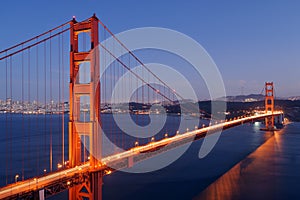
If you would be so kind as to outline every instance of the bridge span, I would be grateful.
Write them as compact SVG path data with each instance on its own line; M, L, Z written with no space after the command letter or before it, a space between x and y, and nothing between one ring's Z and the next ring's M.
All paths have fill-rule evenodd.
M230 120L215 121L206 127L195 127L195 129L156 141L151 139L150 143L141 146L137 144L128 150L105 157L97 160L96 155L102 155L102 138L101 125L113 124L113 120L103 121L100 112L113 112L112 104L122 104L126 96L130 96L127 113L147 113L152 105L177 105L180 101L185 102L186 98L177 92L176 88L171 87L155 73L150 70L142 61L113 34L103 22L94 15L84 21L78 22L75 17L71 20L30 39L8 48L0 52L0 60L2 65L0 74L5 82L5 95L4 108L0 111L5 113L6 164L6 186L0 188L0 199L42 199L69 189L69 199L86 199L97 200L102 199L102 177L111 173L115 170L132 167L136 163L204 137L213 133L249 122L259 120L265 120L266 130L275 131L274 117L282 115L282 111L275 111L274 87L273 82L267 82L265 86L265 111L254 115L241 117ZM68 168L62 167L56 171L53 170L54 162L54 140L53 135L55 126L61 128L56 132L61 134L59 139L55 138L61 142L59 149L60 163L65 163L65 130L68 130ZM21 140L22 173L16 175L14 180L12 164L15 157L13 142L16 138ZM44 140L43 148L45 153L49 153L49 157L40 160L39 146L35 153L31 147L32 140L41 135L40 139ZM12 116L16 113L21 114L21 136L12 137L13 130ZM29 161L34 155L37 159L35 166L38 176L24 180L25 168L34 168ZM32 117L26 117L25 114L44 114L43 127L36 119L36 125L32 126ZM212 114L200 109L195 103L192 111L199 114L205 114L213 119ZM121 147L125 142L125 137L115 138L115 144ZM125 77L126 80L119 91L115 90L117 82ZM39 176L41 162L44 169L48 168L50 172ZM136 66L141 66L140 74L135 71ZM68 102L64 96L69 89ZM70 57L69 62L65 62L67 53ZM113 94L117 91L117 99L113 99ZM69 77L65 72L66 68L70 70ZM112 41L112 45L106 42L110 37ZM59 122L53 118L54 114L58 116ZM64 38L69 38L70 42L66 43ZM40 134L32 135L38 129ZM20 174L22 181L16 181ZM65 119L65 113L69 113L69 117ZM101 43L99 36L104 35ZM113 134L113 126L109 132ZM87 143L89 148L83 148ZM129 103L134 102L135 107ZM104 70L103 66L109 66ZM121 57L119 52L123 52ZM131 89L136 90L131 93ZM129 76L125 76L128 72Z
M103 158L98 166L92 170L89 161L83 164L75 167L64 169L38 177L32 178L24 181L20 181L6 186L0 189L0 199L17 199L22 198L26 199L28 198L38 199L39 193L43 193L42 195L46 197L53 195L66 190L74 186L88 181L89 177L89 173L97 172L102 174L102 176L110 174L115 170L131 167L136 163L157 155L185 144L204 137L208 134L211 134L217 131L231 128L242 124L264 119L268 117L273 117L283 115L283 111L276 111L272 112L255 114L255 115L237 118L233 120L224 120L218 123L205 127L172 136L158 141L154 141L142 146L136 146L126 151Z

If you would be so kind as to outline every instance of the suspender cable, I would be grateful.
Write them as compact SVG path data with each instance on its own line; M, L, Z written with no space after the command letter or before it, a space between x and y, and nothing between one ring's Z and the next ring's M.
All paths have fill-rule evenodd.
M61 119L63 114L61 114L61 110L62 106L61 101L61 44L60 46L61 35L59 35L58 40L58 113L59 111L58 116L58 124L59 126L62 122L62 120ZM60 126L58 127L59 133L61 129L61 133L63 128L63 127L63 123L62 126ZM62 167L64 165L63 161L62 163Z
M39 65L38 67L39 59L38 46L36 46L36 96L37 94L36 99L37 99L36 102L36 111L37 113L35 114L40 114L38 113L39 111ZM36 175L39 175L40 168L39 163L39 159L40 145L37 145L37 153L36 151L37 155L36 168ZM36 117L36 131L40 130L39 129L38 122L38 117ZM36 40L38 41L38 37Z
M110 73L109 77L110 81L108 82L110 83L109 90L110 88L109 92L110 104L111 112L113 115L113 106L112 106L113 104L112 99L113 101L112 96L112 88L113 82L112 78L113 74L112 69L113 71L113 66L115 63L113 62L112 64L111 61L113 60L111 56L110 57L110 62L109 62L110 64L109 69ZM109 123L110 125L110 135L112 136L112 140L113 140L115 144L117 144L116 142L116 138L113 131L113 118L111 118ZM114 149L114 153L116 153L116 149Z
M128 79L129 86L129 90L127 90L131 92L132 90L132 75L130 72L128 77L127 75ZM130 55L128 54L127 53L128 57L128 65L130 68L131 62ZM132 109L132 104L130 108L129 107L130 110L129 111L131 115L133 110ZM131 95L129 98L130 103L129 101L129 105L130 105L131 99Z
M141 86L142 94L142 107L143 105L142 110L144 113L145 109L144 111L145 107L144 108L145 104L145 100L144 87L143 83L142 82ZM145 81L144 73L144 70L142 67L142 77Z
M8 63L6 58L5 60L5 64L6 68L5 66L6 72L5 70L6 76L6 100L5 98L6 104L5 102L6 108L6 112L5 119L6 117L5 124L6 141L8 141L8 111L9 113L8 106ZM6 162L6 186L8 183L8 169L9 165L8 160L8 143L6 143L6 146L5 150L6 148L5 154L6 160L5 164Z
M62 38L61 49L62 49L61 52L62 68L62 104L63 102L62 107L62 162L63 166L65 162L64 151L65 153L64 148L65 148L64 143L64 127L65 129L64 122L64 111L65 113L64 104L64 100L65 102L64 95L64 85L65 81L64 76L64 57L63 53L64 47L63 49L64 45L63 47L64 41L64 33L62 33L62 37L61 40ZM62 26L62 30L63 32L63 28Z
M22 61L21 67L22 65L22 87L21 85L22 91L21 97L22 105L22 131L23 129L22 134L22 180L24 180L24 175L25 159L24 161L25 157L25 134L24 129L25 131L24 116L24 112L25 110L24 105L25 107L24 100L24 72L25 74L24 69L24 52L22 52L22 59L21 63ZM22 47L23 49L23 44Z
M13 172L12 165L12 119L13 103L13 96L12 79L12 75L13 71L12 66L12 57L10 57L10 97L11 101L10 106L10 126L9 143L9 148L10 154L9 152L10 159L9 157L10 163L10 173L11 181L10 179L11 183L13 181L13 177L12 172Z
M117 74L115 78L115 86L116 86L118 79L119 81L120 76L119 69L120 71L121 67L117 67L119 66L117 65L116 64L117 68L116 71L117 69ZM120 88L118 88L117 93L118 94L114 96L117 96L117 102L116 103L120 105ZM124 144L124 135L122 132L122 141ZM124 145L122 148L124 149Z
M102 77L100 77L100 81L102 78L102 87L101 94L103 95L101 95L103 99L101 102L104 102L104 108L102 109L108 109L107 104L107 97L106 93L107 83L106 72L107 74L107 68L102 67ZM107 54L104 54L103 62L105 67L107 66ZM104 41L106 38L106 33L104 30ZM101 128L102 130L104 129L103 124ZM103 140L101 145L103 146L103 142L104 144ZM101 64L100 65L100 71L101 69ZM100 114L101 116L101 111ZM99 62L101 63L101 61ZM100 106L101 108L101 105ZM102 117L101 118L102 120Z
M111 92L110 90L111 98L111 106L112 108L115 107L115 102L116 104L115 98L117 97L112 98L113 90L114 90L115 78L116 75L115 74L116 63L113 61L111 69ZM111 126L113 137L114 135L115 140L117 140L118 142L117 133L114 129L113 126ZM115 52L115 43L113 43L113 52ZM111 124L113 124L114 119L112 117L111 121L112 120ZM122 143L120 145L122 148ZM113 109L112 112L114 112ZM121 140L121 138L118 139Z
M61 65L61 35L59 35L58 40L58 77L58 109L59 113L58 122L59 126L61 123L61 127L58 129L61 130L61 134L63 135L63 124L62 117L63 119L62 106L63 106L61 98ZM63 138L61 138L62 147L61 151L62 155L61 154L62 162L62 166L64 166L63 155Z
M28 143L28 148L27 146L28 152L27 150L28 154L28 161L27 159L28 165L28 169L32 168L31 167L30 165L31 155L30 157L31 153L31 147L30 149L31 145L31 120L30 122L31 118L31 115L26 116L28 117L28 141L27 139ZM28 66L27 70L28 76L28 82L27 86L28 92L28 105L30 104L31 98L30 91L31 93L30 88L30 73L31 75L30 70L31 72L30 64L31 66L30 59L30 47L28 50Z
M47 110L47 80L46 82L47 78L47 69L46 65L47 67L46 50L46 42L44 42L44 155L47 155L47 114L46 116ZM44 169L44 172L46 172L46 169Z
M137 130L135 131L138 131L139 121L139 112L138 114L139 110L139 102L140 104L139 99L139 87L138 89L139 84L139 80L137 77L136 82L135 92L136 98L136 111L135 116L136 120L135 124L136 122ZM136 67L138 65L133 65L132 68ZM136 62L132 62L135 64L136 64Z
M48 33L50 34L49 47L49 55L50 55L49 59L49 63L50 79L50 171L52 172L53 163L51 162L53 162L53 158L52 143L52 108L53 104L52 93L52 85L53 87L52 82L52 48L51 33L53 32Z

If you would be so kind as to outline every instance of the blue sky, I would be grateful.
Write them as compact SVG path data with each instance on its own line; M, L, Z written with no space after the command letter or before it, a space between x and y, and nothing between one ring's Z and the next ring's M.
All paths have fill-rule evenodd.
M225 83L227 94L232 95L244 94L253 93L260 93L265 81L275 81L276 96L300 96L300 1L294 0L284 1L268 0L262 1L258 0L250 1L218 1L214 0L200 1L195 0L175 1L150 0L146 1L139 0L118 1L114 0L104 1L97 0L37 1L28 0L24 1L2 1L0 9L1 28L0 35L0 50L45 31L69 20L74 16L79 20L85 19L96 13L99 19L106 23L112 31L116 33L133 28L150 26L170 28L181 32L191 37L200 43L208 52L216 63L223 77Z

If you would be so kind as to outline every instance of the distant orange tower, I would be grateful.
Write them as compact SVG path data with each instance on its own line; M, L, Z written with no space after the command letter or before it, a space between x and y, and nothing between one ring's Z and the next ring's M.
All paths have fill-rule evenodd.
M266 82L265 85L265 112L267 113L271 112L272 114L274 111L274 86L273 82ZM275 129L274 128L274 117L273 115L269 117L268 117L265 119L266 129L271 130Z
M100 129L100 90L99 73L100 69L98 43L99 45L98 32L98 19L95 15L84 22L77 22L74 17L70 24L70 87L69 85L70 93L70 110L69 133L69 163L70 167L75 167L83 163L82 156L82 152L85 150L80 147L82 146L80 136L89 136L89 145L88 152L89 150L91 171L89 180L80 185L73 187L69 190L69 199L90 199L97 200L102 198L102 177L99 172L93 171L100 163L101 155L101 147L102 141ZM81 33L89 33L91 47L89 51L83 52L79 52L78 46L78 35ZM80 108L82 97L89 100L90 110L89 121L82 121L80 118ZM90 68L90 73L89 82L81 83L79 79L80 67L82 67L85 62Z

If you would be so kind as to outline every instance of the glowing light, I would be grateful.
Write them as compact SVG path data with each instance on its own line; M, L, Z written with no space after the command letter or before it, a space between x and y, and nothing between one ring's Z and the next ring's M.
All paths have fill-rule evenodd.
M19 175L17 173L15 176L15 182L17 182L17 180L19 177Z
M69 181L67 181L67 185L70 185L72 183Z
M62 166L59 162L57 165L58 170L59 169L63 168L62 167Z
M69 166L69 161L68 160L64 162L65 167L66 166Z
M260 123L259 122L255 122L254 125L255 126L259 126Z

